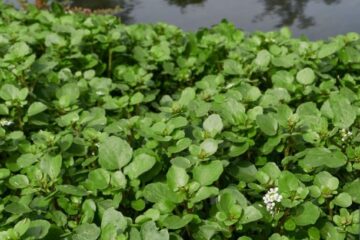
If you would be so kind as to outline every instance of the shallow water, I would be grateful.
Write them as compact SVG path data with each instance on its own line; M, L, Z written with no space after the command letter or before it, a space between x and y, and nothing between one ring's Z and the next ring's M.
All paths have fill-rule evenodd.
M312 39L321 39L340 34L350 32L360 32L360 0L74 0L71 5L92 8L104 8L113 7L119 4L126 10L120 15L125 23L149 22L152 23L161 21L173 24L190 31L195 30L201 27L208 27L219 22L225 18L234 23L238 27L249 32L258 30L265 31L270 31L278 28L282 26L287 26L291 28L295 36L305 35Z

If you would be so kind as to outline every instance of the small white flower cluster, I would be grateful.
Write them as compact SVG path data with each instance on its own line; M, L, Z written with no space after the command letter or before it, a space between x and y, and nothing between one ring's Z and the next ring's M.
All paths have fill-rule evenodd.
M281 194L278 192L278 188L276 186L275 188L268 189L270 190L264 195L263 200L266 205L267 210L272 214L274 214L274 210L276 203L277 202L281 202L282 198Z
M345 129L341 129L340 132L342 138L341 139L342 142L344 142L350 138L352 136L352 132Z
M5 126L9 126L13 124L14 122L9 120L3 119L0 120L0 125L1 127Z

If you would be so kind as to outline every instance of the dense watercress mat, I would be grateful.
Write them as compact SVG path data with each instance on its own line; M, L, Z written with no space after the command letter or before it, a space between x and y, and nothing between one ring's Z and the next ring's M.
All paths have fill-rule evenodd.
M276 32L246 34L225 21L211 28L188 33L168 24L150 24L122 25L116 17L65 13L58 7L51 12L39 11L30 7L26 13L0 3L0 239L71 239L75 240L118 239L142 240L193 239L283 240L290 239L327 240L358 239L359 230L360 178L359 116L360 46L359 34L351 33L324 41L313 42L292 37L287 29Z

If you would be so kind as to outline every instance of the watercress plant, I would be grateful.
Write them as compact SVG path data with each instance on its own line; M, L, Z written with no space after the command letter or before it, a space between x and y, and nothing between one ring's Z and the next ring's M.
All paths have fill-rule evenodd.
M31 7L25 12L0 4L0 239L144 240L195 239L199 240L236 239L240 240L257 239L284 240L288 239L329 240L357 239L359 233L360 171L360 110L360 45L359 34L353 33L335 37L328 41L309 41L305 38L292 38L288 28L275 32L258 32L247 34L226 22L190 34L166 23L123 25L116 17L65 13L59 8L50 11L40 11Z

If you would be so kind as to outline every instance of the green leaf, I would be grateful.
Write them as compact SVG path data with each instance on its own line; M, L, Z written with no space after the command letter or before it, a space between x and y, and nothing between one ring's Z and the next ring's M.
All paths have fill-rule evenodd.
M221 117L217 114L211 114L203 123L203 127L206 132L210 134L211 137L213 137L217 134L221 132L223 128L223 125Z
M358 178L353 181L349 183L345 184L344 189L343 187L344 192L348 193L352 198L352 201L356 203L360 204L360 190L359 192L360 186L360 178Z
M151 183L145 186L144 190L143 191L143 195L146 200L154 203L164 201L168 201L176 203L179 199L169 187L167 184L158 182L156 183Z
M138 92L134 94L130 99L130 105L136 105L142 102L144 98L144 95L140 92Z
M23 214L28 213L32 211L28 206L23 204L24 203L17 202L13 202L5 206L4 210L7 212L14 214L20 215Z
M200 147L204 152L206 155L207 156L213 155L217 151L218 147L218 142L213 139L206 139L201 143Z
M141 227L141 234L142 240L169 240L170 238L168 231L165 229L159 231L157 228L155 223L151 221L144 223Z
M87 194L86 190L84 188L78 187L71 185L60 185L56 186L56 189L61 192L67 194L77 196L86 196Z
M39 239L43 239L48 233L51 225L48 221L44 220L33 220L35 221L31 221L30 225L23 237L26 238Z
M314 185L318 186L321 190L327 190L334 191L338 188L339 184L339 180L335 177L334 177L329 173L325 171L322 171L315 176L314 181Z
M272 59L272 64L277 67L289 68L293 66L295 63L296 55L292 53L292 54L280 56Z
M267 67L269 64L271 60L271 54L266 50L262 50L258 52L256 57L254 61L254 64L260 67Z
M205 186L213 184L213 182L217 181L221 175L223 171L223 166L221 161L216 160L206 164L202 164L195 167L194 166L193 172L193 176L194 180L198 182L202 185Z
M299 187L300 184L299 181L296 176L292 173L288 171L285 171L281 172L278 182L279 190L282 193L287 193L296 192L296 191Z
M38 161L38 157L36 155L29 153L25 154L24 154L20 156L17 160L17 164L18 164L20 168L24 168L29 166Z
M100 235L100 229L94 224L85 223L75 228L75 232L73 236L72 237L73 240L97 240Z
M183 138L177 141L175 146L170 146L168 149L168 153L171 154L180 152L186 149L191 145L192 141L191 139L187 138Z
M304 68L298 72L296 76L296 80L300 83L304 85L308 85L314 82L315 78L315 76L314 71L310 68Z
M321 235L323 239L332 240L345 240L346 234L346 232L342 231L340 231L329 222L327 222L322 226L321 231Z
M127 221L121 212L117 211L113 208L108 208L103 214L101 222L101 228L102 230L109 227L109 225L112 225L114 230L114 235L117 236L117 234L124 232L125 232L127 225Z
M194 203L200 202L204 200L213 196L214 196L218 195L219 191L218 188L214 187L210 187L202 186L204 187L200 187L200 188L196 193L190 200L191 204L196 204Z
M297 226L304 226L311 225L315 224L318 219L320 216L320 211L319 207L308 201L298 206L295 213L292 217L292 218L295 222Z
M259 210L253 206L249 206L245 208L241 218L239 222L242 224L246 224L248 223L257 221L263 217L263 216Z
M175 190L175 189L183 187L187 184L189 180L189 176L187 174L185 169L180 167L175 166L171 166L166 175L167 179L167 182L170 187Z
M339 47L339 45L335 42L331 43L330 43L322 45L322 46L318 52L318 58L321 59L329 56L333 54L338 51Z
M97 189L102 190L107 188L110 182L110 174L107 170L100 168L98 169L96 169L89 172L88 179L89 181L95 189Z
M40 169L45 173L53 180L55 180L58 176L60 174L62 163L62 157L63 156L59 155L54 156L47 154L41 159L40 164Z
M277 133L278 126L278 122L271 116L267 114L268 115L258 115L256 118L256 122L257 124L260 128L266 135L273 136Z
M130 179L135 179L142 174L148 171L155 165L156 161L155 157L149 155L145 153L143 153L134 157L133 161L127 166L124 169L124 173L129 176Z
M130 162L132 155L133 151L129 144L125 141L120 138L114 136L106 138L106 140L101 143L99 147L99 164L104 168L107 170L115 170L120 169Z
M356 118L356 113L357 111L355 107L351 105L351 104L348 99L344 96L340 94L332 94L329 100L331 108L334 113L334 124L336 127L343 128L349 128L354 122Z
M24 235L27 231L29 229L30 225L31 222L29 218L26 218L22 220L17 223L14 227L15 232L17 232L20 236Z
M117 171L112 173L111 174L111 178L110 183L113 187L123 189L125 189L127 182L125 175L121 172L123 171Z
M31 104L28 110L27 115L29 116L33 116L38 114L46 110L47 108L48 107L44 104L40 102L35 102Z
M176 215L170 215L164 219L163 225L168 229L174 230L175 229L180 229L184 227L190 222L192 221L193 217L192 215L186 215L182 217L180 217Z
M3 168L1 168L0 171L0 180L3 179L4 179L10 176L11 173L9 169Z
M14 85L8 84L3 84L0 90L0 98L1 98L6 101L9 101L14 100L19 98L20 94L20 90L16 87Z
M317 167L324 166L331 168L338 168L346 164L347 160L346 156L340 151L338 150L330 151L329 149L323 148L312 148L308 150L307 151L307 152L304 159L300 160L299 164L300 166L308 171L312 171L313 169Z
M7 106L4 104L0 104L0 115L8 115L9 114L9 110Z
M173 164L173 165L181 168L185 168L185 169L190 167L191 165L191 163L189 159L182 157L177 157L172 159L171 160L171 164Z
M242 65L236 61L231 59L228 59L224 61L224 67L223 65L224 71L224 73L228 75L241 75L243 72Z
M18 174L19 175L15 175L9 178L9 184L14 188L19 188L19 189L27 187L29 184L29 180L27 176L26 175Z
M352 197L349 193L345 192L343 192L338 195L337 195L333 201L335 205L346 208L351 206L352 204Z

